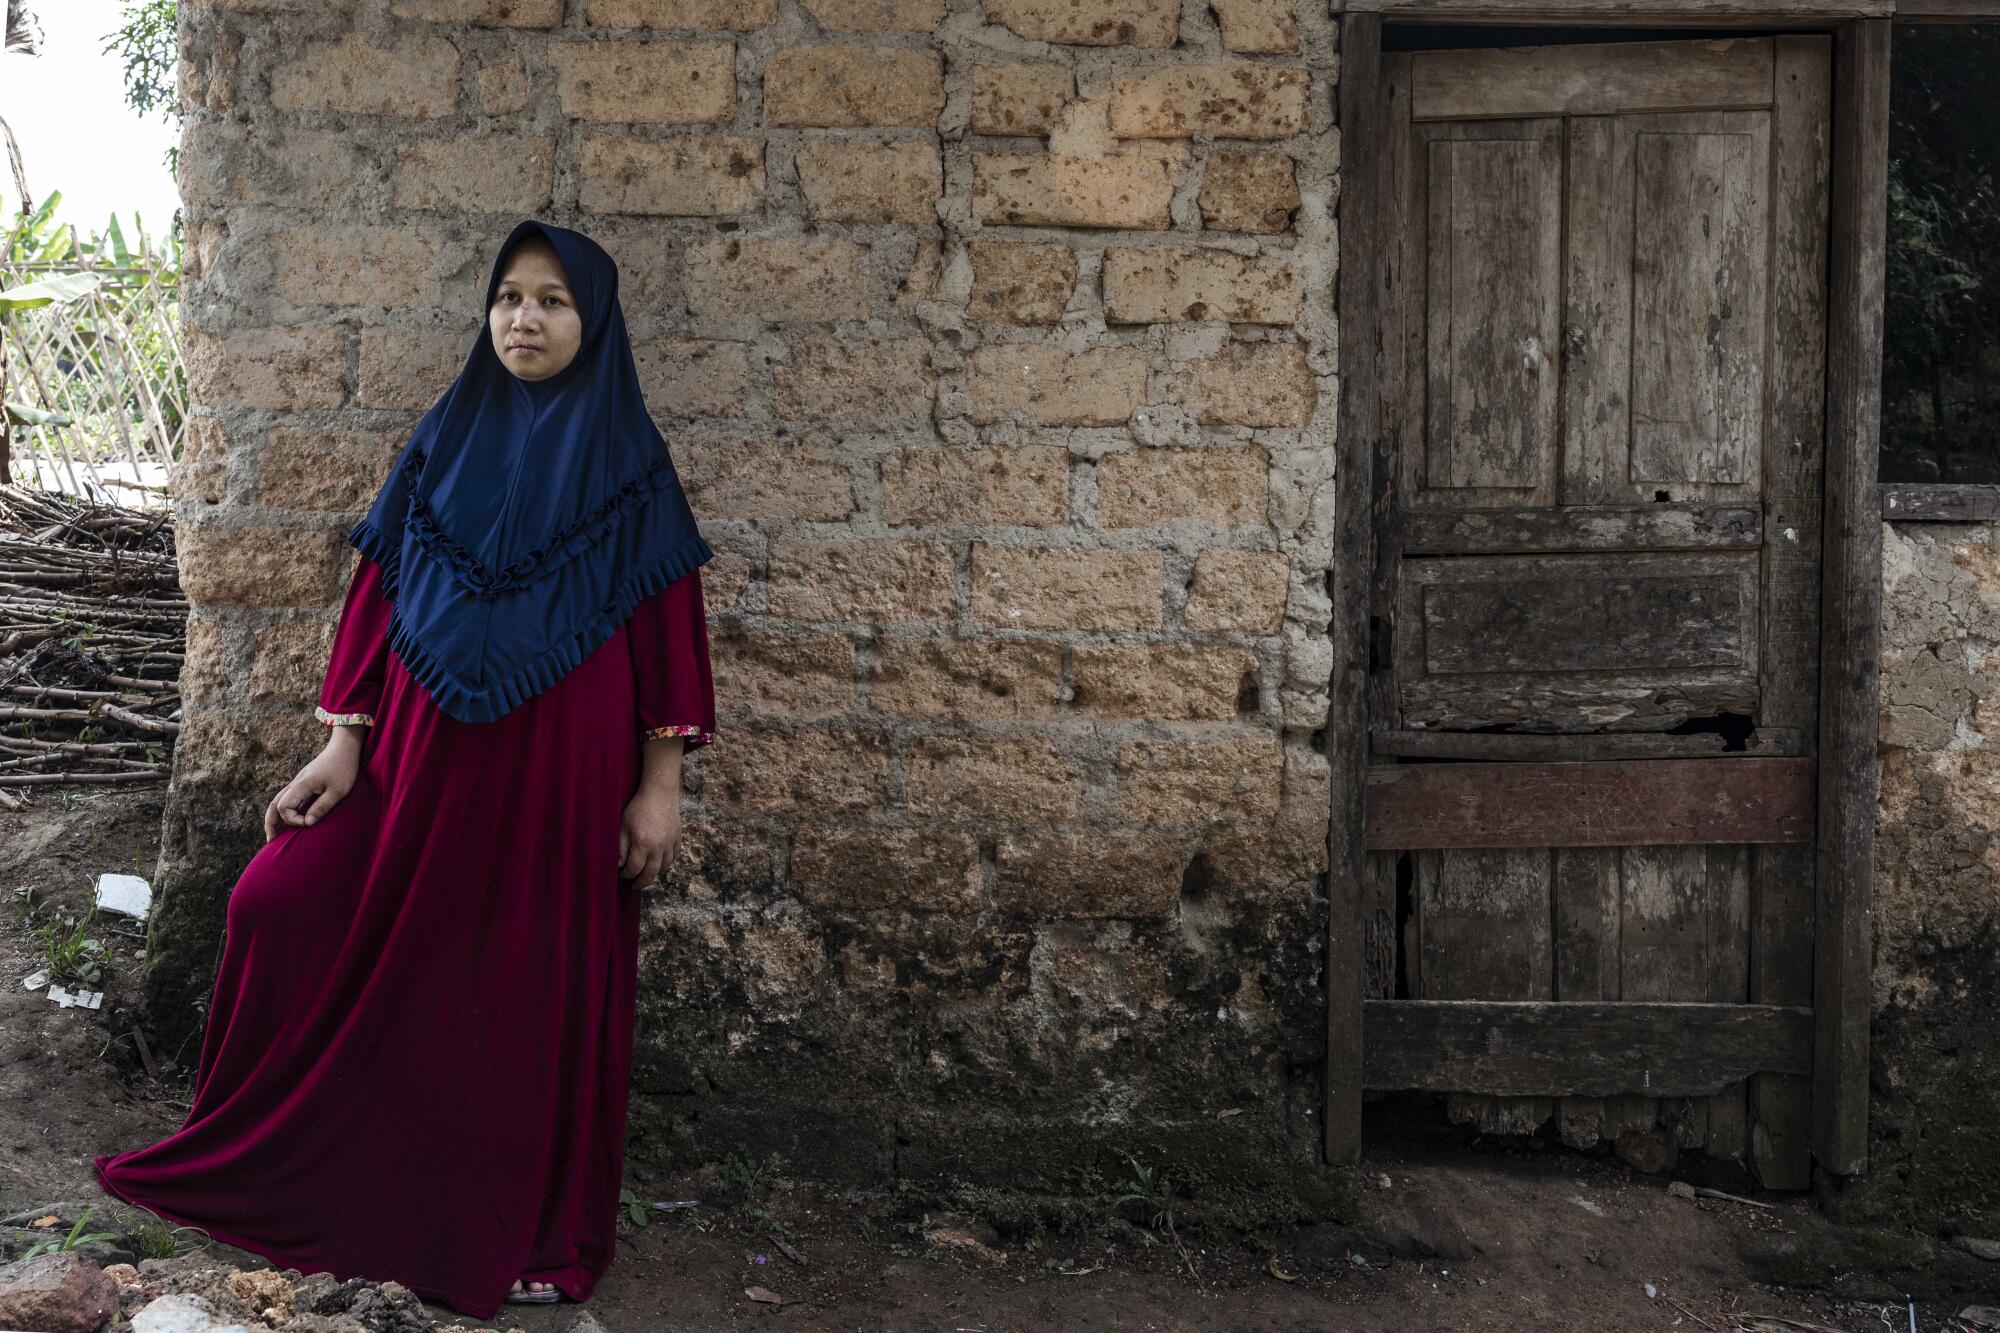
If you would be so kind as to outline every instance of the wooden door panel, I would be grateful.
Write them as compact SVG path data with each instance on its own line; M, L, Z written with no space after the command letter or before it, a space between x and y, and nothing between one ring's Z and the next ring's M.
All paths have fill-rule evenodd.
M1750 1005L1749 917L1754 849L1738 845L1635 845L1631 846L1420 850L1411 854L1418 961L1409 971L1410 1002L1370 1012L1374 1076L1402 1085L1453 1091L1453 1113L1491 1132L1526 1131L1555 1115L1565 1139L1584 1147L1628 1129L1647 1132L1661 1119L1674 1126L1683 1145L1740 1155L1748 1139L1746 1079L1760 1070L1798 1072L1810 1058L1810 1012L1804 1008Z
M1411 58L1411 116L1417 121L1558 115L1586 115L1769 106L1773 99L1773 38L1759 37L1703 41L1597 43L1490 50L1440 50L1415 53Z
M1403 556L1434 554L1548 554L1595 551L1662 551L1719 548L1755 549L1763 544L1763 515L1755 505L1672 503L1646 505L1528 509L1444 511L1402 514L1397 536Z
M1637 486L1738 486L1756 483L1761 430L1765 269L1763 198L1756 177L1768 168L1764 113L1736 113L1757 122L1738 133L1723 132L1719 126L1670 132L1658 126L1641 131L1630 118L1619 118L1618 130L1633 135L1635 237L1632 330L1632 420L1629 474Z
M1754 498L1760 487L1769 288L1765 203L1769 169L1769 111L1576 118L1567 123L1569 227L1563 338L1564 504Z
M1545 1000L1551 995L1550 852L1547 848L1471 848L1416 851L1413 888L1419 954L1411 993L1427 999L1480 999ZM1449 1089L1452 1117L1475 1121L1488 1133L1529 1132L1553 1113L1554 1101L1537 1088L1518 1095L1489 1095L1481 1082L1445 1079L1438 1085ZM1480 1088L1480 1094L1466 1095L1467 1088Z
M1547 504L1556 498L1558 421L1553 359L1558 331L1562 161L1560 119L1426 127L1422 176L1428 243L1422 256L1426 289L1424 383L1422 448L1410 454L1406 476L1411 503L1459 505Z
M1392 650L1400 722L1409 729L1466 730L1503 726L1532 731L1667 730L1691 718L1721 712L1754 713L1760 688L1757 647L1760 560L1754 551L1689 553L1409 558L1400 562Z
M1672 846L1726 843L1761 844L1804 843L1812 839L1815 815L1813 764L1806 758L1759 757L1596 762L1444 763L1378 766L1368 770L1364 840L1370 850L1483 848Z
M1366 1079L1370 1086L1424 1088L1443 1091L1472 1086L1497 1088L1503 1095L1612 1098L1621 1087L1652 1086L1660 1096L1703 1097L1723 1093L1757 1070L1809 1071L1812 1052L1811 1011L1803 1008L1712 1004L1560 1004L1533 1002L1369 1002L1364 1003Z
M1545 999L1551 996L1550 853L1546 848L1429 849L1416 853L1414 886L1420 945L1415 993L1431 999Z

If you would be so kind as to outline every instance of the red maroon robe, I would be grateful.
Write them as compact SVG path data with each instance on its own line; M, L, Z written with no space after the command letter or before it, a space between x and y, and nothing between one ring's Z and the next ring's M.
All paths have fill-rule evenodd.
M624 626L559 681L490 724L463 723L441 712L388 648L379 566L362 556L347 593L316 715L328 724L369 722L354 789L313 826L286 825L251 858L234 888L189 1112L180 1130L153 1145L93 1159L108 1193L290 1268L396 1282L480 1320L494 1315L514 1280L552 1282L575 1300L587 1299L614 1256L632 1050L641 890L618 872L622 812L642 776L642 738L677 733L691 749L713 738L714 706L699 571L688 573L639 605Z

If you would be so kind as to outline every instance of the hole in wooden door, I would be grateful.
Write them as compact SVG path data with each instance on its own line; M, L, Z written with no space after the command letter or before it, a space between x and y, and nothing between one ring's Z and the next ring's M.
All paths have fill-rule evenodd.
M1725 752L1746 752L1757 731L1754 716L1735 712L1725 712L1716 715L1689 719L1670 729L1667 734L1683 735L1715 734L1723 737Z

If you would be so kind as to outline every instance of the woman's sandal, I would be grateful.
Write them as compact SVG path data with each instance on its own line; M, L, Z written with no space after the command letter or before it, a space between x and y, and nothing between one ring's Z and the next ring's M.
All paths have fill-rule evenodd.
M547 1290L539 1291L530 1290L525 1287L518 1291L509 1291L503 1298L504 1302L521 1304L534 1303L555 1303L567 1299L559 1287L552 1285Z

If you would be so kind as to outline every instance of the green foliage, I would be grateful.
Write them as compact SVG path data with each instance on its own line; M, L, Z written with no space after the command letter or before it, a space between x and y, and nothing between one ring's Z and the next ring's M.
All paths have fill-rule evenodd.
M67 432L88 458L130 434L178 441L187 397L185 368L175 343L183 249L178 226L157 242L136 212L129 231L115 214L102 232L85 234L57 217L63 193L52 190L33 213L16 216L0 241L0 333L10 345L5 410L13 425L34 428L20 438L28 449L57 432Z
M2000 79L2000 24L1899 26L1892 61L1882 417L1883 480L2000 483L2000 290Z
M733 1149L725 1160L718 1164L719 1175L725 1187L747 1199L754 1197L764 1183L782 1172L785 1163L782 1155L774 1152L761 1164L741 1149Z
M171 1258L179 1251L179 1228L165 1222L153 1221L142 1225L130 1234L138 1255L143 1258Z
M32 214L17 215L5 233L5 245L0 247L0 263L12 266L65 264L81 266L91 264L152 271L163 280L177 284L181 275L182 238L177 224L156 242L136 210L132 215L132 233L129 237L117 214L111 216L103 232L84 232L56 216L63 192L51 191Z
M177 85L178 41L178 0L122 0L121 26L106 37L101 51L122 59L126 100L141 116L159 110L162 120L173 123L180 119ZM178 179L178 147L169 146L165 159L170 173Z
M60 302L66 303L80 300L98 287L102 281L101 275L94 273L66 273L49 278L0 291L0 314L41 307Z
M93 933L98 923L95 906L80 918L56 903L37 904L29 900L26 906L26 924L29 932L36 940L41 961L48 971L52 983L71 984L94 989L101 983L104 964L111 952L103 939Z
M0 261L16 264L35 264L58 263L69 258L75 247L73 230L55 219L55 213L62 197L61 191L52 191L32 214L17 215L6 236L6 247L0 250Z
M67 1252L83 1244L100 1240L114 1240L118 1238L118 1232L98 1232L82 1235L82 1229L90 1214L90 1209L85 1209L67 1234L61 1237L54 1237L40 1241L26 1251L22 1259L31 1259L44 1252Z
M1122 1210L1128 1205L1137 1205L1140 1223L1153 1231L1167 1231L1172 1225L1175 1191L1174 1183L1159 1169L1139 1162L1136 1158L1125 1154L1132 1172L1121 1193L1112 1200L1114 1208Z

